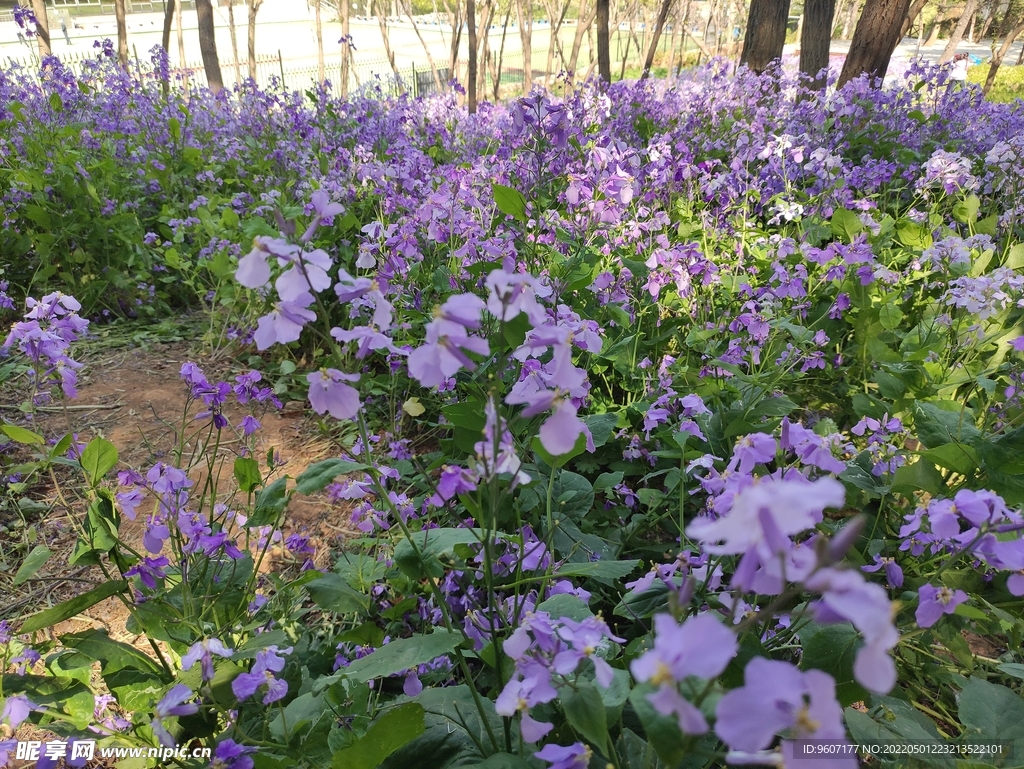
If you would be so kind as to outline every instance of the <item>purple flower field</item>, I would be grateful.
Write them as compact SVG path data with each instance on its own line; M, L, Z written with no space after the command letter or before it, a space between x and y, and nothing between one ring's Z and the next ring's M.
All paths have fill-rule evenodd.
M63 603L0 615L0 766L27 729L105 746L208 747L213 759L175 759L181 766L580 769L762 765L793 767L1020 766L1013 743L1024 746L1024 459L1024 104L992 104L921 65L884 91L865 79L814 92L781 71L757 76L719 62L672 81L585 85L561 98L539 94L467 115L452 96L416 101L368 90L343 102L321 93L163 91L166 59L157 51L147 72L122 73L105 47L81 81L48 58L40 78L0 71L0 314L12 324L1 349L0 374L26 393L21 417L0 424L0 468L8 505L45 480L82 504L71 565L91 566L104 578ZM240 368L222 381L191 361L178 361L187 401L174 451L149 466L129 467L106 438L37 433L31 414L75 397L82 356L98 329L189 312L204 313L213 343L229 345ZM286 394L306 399L332 441L334 455L295 475L256 446L262 421ZM356 533L319 571L308 535L289 533L289 502L313 494ZM136 639L48 630L114 595L128 606ZM53 555L36 548L17 558L20 585Z

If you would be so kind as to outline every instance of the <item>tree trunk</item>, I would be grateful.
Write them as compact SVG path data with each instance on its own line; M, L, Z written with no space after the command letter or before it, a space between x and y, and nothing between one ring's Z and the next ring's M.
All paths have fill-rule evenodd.
M847 58L838 82L838 88L865 72L875 78L884 78L893 52L899 40L899 32L910 5L910 0L866 0L861 17L857 25Z
M928 0L913 0L912 4L901 26L900 38L906 37L915 21L922 12Z
M1024 21L1016 25L1005 37L998 51L994 53L982 92L983 96L987 96L994 84L998 70L1006 54L1018 36L1024 32Z
M186 95L189 91L190 78L185 57L185 48L183 28L183 12L181 0L176 0L175 4L175 13L176 35L178 47L179 61L179 65L182 71L183 79L183 85Z
M516 0L517 17L520 34L523 59L523 92L525 96L532 90L533 81L532 62L532 0Z
M165 0L164 16L162 30L161 45L167 60L168 71L170 68L169 59L169 50L171 30L173 22L177 0ZM168 72L168 78L163 80L162 88L165 99L169 94L170 85Z
M240 67L236 25L233 8L234 0L230 0L228 6L228 13L234 73L236 86L240 86L242 81Z
M468 97L468 114L475 114L477 105L477 45L476 14L475 0L467 0L468 42L468 71L467 75Z
M841 38L845 40L850 39L851 33L854 27L854 21L857 16L857 12L860 7L860 0L851 0L844 22Z
M502 36L493 77L493 85L494 101L497 103L500 97L501 76L503 63L503 57L508 27L512 6L510 2L507 8L502 31Z
M939 64L943 64L948 62L953 59L959 44L962 40L967 28L972 21L977 11L978 5L978 0L967 0L966 6L956 26L953 31L939 60Z
M606 83L610 83L611 79L609 19L610 12L609 5L609 0L596 0L597 48L597 57L599 77Z
M669 13L672 2L672 0L663 0L658 14L651 42L648 49L640 79L642 80L647 78L653 64L659 40Z
M121 68L127 70L128 66L128 51L125 0L114 0L114 5L117 33L117 40L118 60Z
M409 19L415 33L425 53L438 94L442 89L442 85L436 65L429 46L425 41L413 16L411 0L404 0L403 10Z
M216 46L213 9L211 0L195 0L197 15L200 47L209 89L215 94L223 90L223 83Z
M318 62L318 83L322 85L326 79L323 37L321 0L312 0L315 4L315 33L317 46Z
M751 0L746 30L740 62L755 72L763 72L773 60L781 57L785 43L789 8L789 0Z
M577 27L575 32L569 60L567 63L567 68L570 74L570 82L574 81L577 64L583 41L591 27L596 16L596 9L586 0L580 0L580 7L577 17ZM583 16L584 8L588 9L586 17Z
M262 0L247 0L247 8L248 12L247 21L247 44L248 66L249 78L255 83L257 79L257 61L256 46L255 42L256 38L256 19L258 11L262 4Z
M386 55L392 70L395 78L396 86L401 89L402 85L400 72L397 66L394 51L391 46L388 25L387 27L386 14L387 8L384 0L378 0L375 9L378 22Z
M342 97L347 97L349 90L349 67L351 58L350 31L349 17L350 13L350 0L338 0L338 13L342 28L340 80L340 93Z
M827 73L819 76L828 65L835 0L806 0L803 17L803 24L800 40L800 71L813 78L812 87L820 89L826 87Z
M52 54L47 13L46 6L44 0L32 0L33 13L36 19L36 35L40 59Z

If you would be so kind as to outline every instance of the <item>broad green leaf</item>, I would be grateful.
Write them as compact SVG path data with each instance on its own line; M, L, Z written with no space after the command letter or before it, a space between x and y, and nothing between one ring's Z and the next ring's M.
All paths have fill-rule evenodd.
M603 750L607 742L608 728L605 707L600 693L593 685L578 681L576 688L562 687L559 698L567 720L574 730L592 744Z
M976 195L971 194L955 204L952 211L954 218L965 224L976 222L980 208L980 200Z
M516 189L492 182L492 190L496 206L503 213L522 221L526 221L526 198Z
M261 485L262 479L258 461L250 457L237 457L234 462L233 470L234 476L238 484L240 490L248 494L253 492L257 486Z
M864 228L859 216L855 212L845 209L837 209L834 213L830 221L830 228L834 237L841 239L847 243L851 243Z
M23 633L29 633L50 627L77 615L106 599L118 593L125 592L128 588L128 583L123 580L114 580L106 582L91 590L77 596L56 606L37 613L25 620L18 632Z
M613 611L614 615L632 619L641 620L649 618L659 611L663 611L667 606L669 598L669 588L660 579L656 579L646 590L640 591L631 590L624 595Z
M1012 663L1005 663L997 666L998 669L1006 674L1020 679L1024 679L1024 664Z
M280 478L261 490L257 496L253 515L249 517L245 524L246 528L268 525L274 523L285 507L289 498L287 487L287 476Z
M1015 270L1024 268L1024 243L1018 243L1010 248L1004 266Z
M326 460L313 464L296 478L296 490L302 494L311 494L323 489L331 483L339 476L369 469L368 465L335 458Z
M118 462L118 453L115 445L100 437L92 439L82 452L80 462L82 467L85 472L91 486L95 487Z
M564 564L556 570L557 576L591 577L614 580L619 579L631 573L640 564L640 560L607 561L600 560L589 562L573 562Z
M583 418L592 435L595 448L599 448L605 445L614 431L615 427L618 422L618 414L608 413L596 414Z
M829 674L836 680L836 694L840 704L844 706L865 698L867 693L854 679L853 671L856 655L862 645L861 638L853 626L847 623L830 624L825 626L810 623L801 630L801 639L803 643L803 652L801 658L801 668L805 670L816 668Z
M420 665L452 651L462 643L463 637L460 633L438 630L430 634L395 640L353 663L343 671L343 676L363 682L388 676Z
M75 649L83 655L101 663L101 671L106 675L125 669L133 669L152 674L163 674L163 670L150 656L132 646L110 638L105 629L93 629L78 633L61 635L61 642L67 647Z
M594 493L592 485L584 476L568 471L563 471L558 474L552 487L552 511L574 521L579 521L592 509L594 500Z
M313 580L306 584L306 588L313 601L321 608L339 614L359 613L368 609L370 601L368 596L353 589L341 574L331 573Z
M4 423L0 428L7 436L17 443L33 445L41 445L45 443L45 439L42 435L12 424Z
M958 716L970 734L964 736L980 736L1000 741L1024 740L1024 700L1009 688L972 676L960 695Z
M540 603L537 607L537 611L547 612L553 618L567 617L575 621L580 622L594 615L585 602L576 596L569 594L557 594Z
M14 576L13 585L19 585L32 578L37 571L44 565L51 556L52 552L49 548L44 545L37 545L28 555Z
M928 448L933 448L955 442L972 444L982 435L974 424L974 418L970 410L962 409L947 411L933 403L919 401L914 404L914 418L917 435L922 444Z
M404 539L395 546L394 562L405 574L417 579L443 576L444 567L438 558L442 556L450 559L456 545L478 543L482 533L479 529L444 528L423 530L412 535L412 541Z
M904 314L896 304L886 303L879 308L879 320L884 329L891 330L896 329L900 324L903 319Z
M931 462L923 461L916 462L899 467L893 477L891 489L894 493L910 496L916 491L924 491L934 496L940 495L945 487L945 480Z
M531 447L544 463L553 468L561 468L572 459L581 454L586 450L586 436L580 433L574 446L568 452L558 455L552 455L545 449L539 437L535 436L531 442Z
M976 451L970 446L963 444L949 443L924 452L923 458L940 467L951 470L966 476L971 476L978 469L980 461Z

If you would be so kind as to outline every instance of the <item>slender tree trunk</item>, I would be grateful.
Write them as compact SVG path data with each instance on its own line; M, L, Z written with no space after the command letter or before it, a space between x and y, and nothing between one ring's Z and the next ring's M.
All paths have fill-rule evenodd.
M216 46L213 9L211 0L196 0L196 6L200 47L209 88L215 95L223 89L223 83Z
M511 14L512 4L509 3L503 25L501 41L495 68L495 72L493 78L493 87L494 101L498 103L500 96L501 77L503 62L503 57L508 27Z
M1018 36L1024 33L1024 20L1016 25L1005 37L998 51L994 53L982 92L983 96L987 96L995 82L997 73L1007 52Z
M412 7L411 0L404 0L403 10L409 19L415 33L424 51L426 57L438 92L442 91L442 86L437 68L429 46L425 41L420 31L417 23L412 13Z
M651 41L648 49L640 79L642 80L647 78L654 61L658 44L660 38L672 4L672 0L662 0Z
M901 26L900 38L906 37L914 23L922 12L928 0L913 0L912 4Z
M257 79L256 27L256 20L258 11L262 4L262 0L247 0L247 39L248 73L249 79L255 83Z
M381 33L386 55L394 75L396 84L398 88L402 87L400 72L397 66L394 51L390 44L390 40L389 31L386 19L387 6L383 0L378 0L375 7L376 15Z
M580 8L577 17L577 27L574 34L573 42L567 67L570 74L570 82L574 81L578 59L584 39L592 27L596 14L596 8L587 0L580 0ZM588 9L587 14L584 18L584 8Z
M176 35L178 47L179 65L182 71L184 92L187 94L190 89L190 79L185 54L185 48L183 26L183 17L182 0L176 0L175 4L175 13Z
M806 0L803 17L803 26L801 32L800 71L813 78L813 88L825 88L827 76L819 76L823 69L828 68L833 17L835 6L835 0Z
M350 0L338 0L338 13L342 29L340 83L340 93L342 97L347 97L349 90L349 80L350 76L349 69L351 58L351 47L349 39L350 31L349 17L350 13Z
M763 72L773 60L781 57L785 44L789 7L789 0L751 0L746 30L740 62L755 72Z
M475 114L477 106L477 40L475 0L467 0L468 42L468 72L467 76L468 96L468 114Z
M884 78L893 52L899 40L899 34L902 23L909 9L910 0L866 0L863 12L857 25L847 58L838 83L839 87L865 72L876 78Z
M610 13L609 0L596 0L597 48L597 58L599 77L606 83L610 83L611 79L609 18Z
M478 101L482 98L486 98L487 89L486 88L487 66L490 55L489 36L490 26L494 8L493 0L484 0L477 26L478 30L482 30L482 34L478 34L478 46L479 50L477 62L477 93Z
M860 0L851 0L845 19L841 35L841 39L847 40L851 38L851 33L854 29L854 22L857 17L857 12L861 5Z
M323 36L321 0L312 0L315 4L315 33L317 46L318 62L318 83L323 84L326 78Z
M516 0L516 6L523 58L523 92L525 96L532 90L533 81L532 62L532 0Z
M240 86L242 81L240 67L236 25L233 8L234 4L234 0L230 0L228 6L228 13L230 32L230 38L232 49L233 66L234 70L236 86Z
M128 51L125 0L114 0L114 6L117 32L118 56L118 60L121 68L127 70L128 66Z
M936 45L939 39L941 31L942 23L945 17L946 9L946 4L940 4L936 11L936 16L929 28L927 40L924 44L927 48Z
M168 62L168 72L170 68L169 55L169 50L171 30L175 14L175 10L178 0L165 0L164 16L162 30L161 45ZM169 77L162 82L162 88L165 99L169 94L170 84Z
M997 11L997 0L990 0L987 7L987 13L983 22L979 29L977 29L974 39L974 43L979 43L985 38L991 26Z
M46 6L44 0L32 0L33 13L36 19L36 35L40 59L51 55L52 52Z
M962 40L968 26L973 20L978 8L978 0L968 0L965 8L955 28L954 29L940 58L939 63L942 64L949 62L955 56L957 47Z

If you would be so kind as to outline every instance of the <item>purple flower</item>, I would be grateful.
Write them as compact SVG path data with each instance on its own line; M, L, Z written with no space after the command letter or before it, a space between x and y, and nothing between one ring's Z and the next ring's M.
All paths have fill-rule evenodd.
M335 419L352 419L359 413L360 405L358 390L344 383L358 380L360 375L344 373L335 369L325 368L307 375L307 380L310 384L309 397L312 408L318 414L330 413Z
M600 686L607 688L612 684L613 671L609 664L597 654L598 650L608 645L606 639L622 644L626 640L613 635L605 621L599 617L593 616L579 622L564 617L559 620L560 626L557 632L560 638L570 644L572 648L561 651L554 657L552 667L554 671L560 675L568 675L576 670L580 661L588 657L594 664L596 672L596 679Z
M638 681L648 681L659 688L658 692L648 695L648 699L660 714L677 716L680 730L687 734L704 734L708 728L707 722L698 708L683 698L675 685L690 675L709 679L718 676L727 666L736 653L738 646L735 634L729 630L712 614L706 613L687 619L681 626L669 614L659 614L654 617L655 630L654 647L632 663L631 670Z
M194 696L192 690L184 684L176 684L157 704L151 723L151 728L163 746L168 747L175 747L176 743L163 724L164 719L176 716L190 715L196 713L199 708L198 704L185 702Z
M888 584L890 588L895 589L902 587L904 580L903 572L901 568L894 558L875 555L873 565L862 566L861 570L865 572L876 572L884 568Z
M163 570L171 563L167 557L162 556L155 558L151 558L147 557L143 558L135 565L125 572L125 576L138 576L144 585L151 589L156 589L156 584L157 580L165 578L167 573Z
M214 676L213 655L230 658L234 652L225 646L220 640L213 638L203 640L192 645L188 651L181 659L181 666L183 670L189 670L197 661L201 662L202 681L212 681Z
M426 325L426 343L410 353L408 361L409 374L424 387L436 387L463 368L471 371L476 369L476 363L469 358L466 351L481 355L488 355L490 351L489 345L486 339L467 336L466 326L458 322L439 317ZM472 320L461 315L463 320Z
M787 732L790 738L832 740L846 744L841 707L835 698L835 683L831 676L819 670L801 671L791 663L756 657L747 664L745 671L745 685L726 693L716 706L715 733L733 750L752 753L768 748L779 733ZM849 758L832 755L822 759L808 758L804 763L811 769L857 769L857 758L851 754ZM788 740L783 740L783 755L793 755L786 751Z
M243 286L252 289L261 288L269 282L271 274L268 258L272 255L289 259L299 252L299 247L291 244L282 239L260 236L255 239L252 251L247 255L239 260L239 266L235 276L237 281Z
M290 300L277 302L270 313L260 318L253 337L259 351L267 349L276 343L284 344L298 340L305 324L316 319L316 314L307 308L315 301L311 294L304 292Z
M0 715L0 720L6 719L11 730L16 730L19 726L37 706L29 700L27 696L23 694L15 694L7 697Z
M214 751L214 760L211 765L211 769L253 769L254 761L248 754L255 752L256 747L243 746L230 739L226 739L218 744Z
M232 681L232 690L239 702L249 698L262 686L266 686L267 690L263 700L263 704L270 704L286 696L288 689L287 682L278 679L273 675L282 671L285 665L285 659L278 654L279 649L275 646L271 646L266 649L257 652L255 664L250 672L241 674ZM285 650L280 650L282 654L288 654L292 651L290 647Z
M749 474L754 468L756 464L769 462L774 459L777 449L777 443L775 438L764 433L751 433L741 438L736 444L732 458L728 466L728 470L737 470L742 474Z
M916 611L915 616L918 625L922 628L928 628L935 624L943 614L952 614L958 605L968 600L968 595L962 590L952 590L946 587L937 588L929 584L919 587L919 605Z
M591 749L582 743L577 742L570 746L565 747L553 744L547 745L539 751L534 753L534 757L539 758L551 764L550 769L587 769L592 755Z

